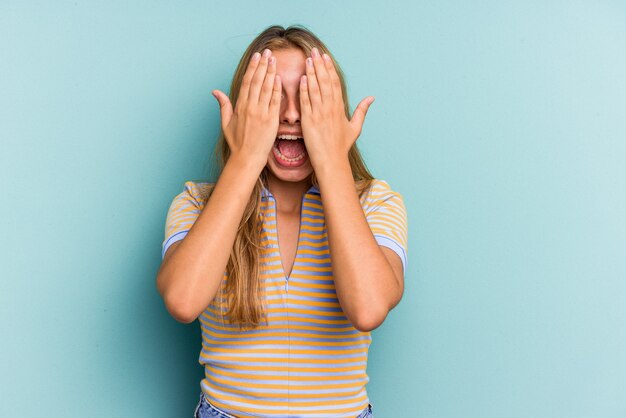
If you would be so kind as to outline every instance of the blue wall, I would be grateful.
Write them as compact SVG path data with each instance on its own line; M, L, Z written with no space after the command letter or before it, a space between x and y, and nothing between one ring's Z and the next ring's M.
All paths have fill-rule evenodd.
M206 178L219 123L219 110L210 90L226 90L242 52L255 35L271 24L304 24L325 40L346 72L352 106L369 94L375 96L359 142L371 170L405 196L410 221L409 258L404 299L373 334L369 365L369 390L376 417L626 417L626 165L626 5L622 1L386 2L241 2L236 6L210 1L2 2L0 6L0 174L2 228L0 298L0 416L99 417L190 417L197 401L202 370L197 362L200 346L199 324L183 325L169 317L155 288L167 208L186 180Z

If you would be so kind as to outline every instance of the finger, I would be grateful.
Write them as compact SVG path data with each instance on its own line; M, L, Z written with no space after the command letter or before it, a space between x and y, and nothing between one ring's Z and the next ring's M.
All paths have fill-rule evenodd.
M309 94L308 83L308 78L306 75L302 75L300 83L300 104L301 110L303 114L310 114L312 110L311 105Z
M361 101L355 110L353 114L350 122L353 127L357 132L361 132L365 117L370 106L374 100L374 96L369 96Z
M253 77L250 85L250 89L248 99L250 103L258 104L259 100L259 94L265 77L269 58L272 52L268 49L265 49L260 60Z
M323 58L325 62L327 71L328 71L331 82L333 94L333 99L338 102L340 101L343 107L343 99L341 83L333 60L329 54L324 54Z
M247 103L251 81L260 60L261 54L257 52L255 52L249 62L248 67L246 71L242 80L242 84L240 90L237 100L236 107L238 108L245 105Z
M311 107L312 111L320 108L322 104L322 100L316 76L312 58L308 57L306 61L306 85Z
M232 116L233 112L232 105L228 96L219 90L213 90L212 94L217 100L219 104L220 108L222 127L224 130Z
M274 80L276 71L276 59L273 55L269 59L267 72L262 86L260 95L259 100L259 105L266 109L269 107L269 102L273 93Z
M279 75L276 75L274 79L273 89L269 109L270 114L278 114L279 112L281 100L282 86L281 80Z
M322 101L324 103L330 103L333 97L332 88L329 75L323 58L321 56L317 48L313 48L311 52L316 76Z

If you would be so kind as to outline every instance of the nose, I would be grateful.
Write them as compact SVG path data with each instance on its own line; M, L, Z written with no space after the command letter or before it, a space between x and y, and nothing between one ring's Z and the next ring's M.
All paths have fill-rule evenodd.
M281 100L281 110L280 119L281 123L293 125L300 122L300 105L298 99L292 97L284 96Z

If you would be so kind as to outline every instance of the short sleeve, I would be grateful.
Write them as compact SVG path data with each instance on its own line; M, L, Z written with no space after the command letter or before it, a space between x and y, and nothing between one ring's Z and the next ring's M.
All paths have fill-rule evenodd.
M184 190L174 198L169 208L166 219L165 228L165 235L162 247L162 258L164 258L167 249L174 243L183 239L187 234L200 214L204 206L203 200L200 194L199 185L188 180L184 185Z
M403 198L400 193L393 191L387 182L383 180L375 179L373 181L364 203L364 210L367 221L378 244L389 248L396 252L402 261L404 271L406 271L408 260L407 254L408 246L408 232L407 213Z

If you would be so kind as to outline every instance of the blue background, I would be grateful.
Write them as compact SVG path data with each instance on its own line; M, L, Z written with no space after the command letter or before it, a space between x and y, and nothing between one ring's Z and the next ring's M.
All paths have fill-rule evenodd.
M144 1L72 2L2 2L0 6L0 170L2 237L0 248L0 367L0 416L97 417L191 417L197 402L202 369L197 362L201 342L198 322L184 326L169 316L155 287L167 208L186 180L207 178L219 123L219 110L211 89L227 90L236 65L247 44L268 25L302 23L320 36L335 54L347 77L352 108L365 96L375 95L359 142L371 170L404 195L409 214L409 262L404 299L373 334L367 386L376 417L626 417L626 116L626 4L621 1L587 1L275 2Z

